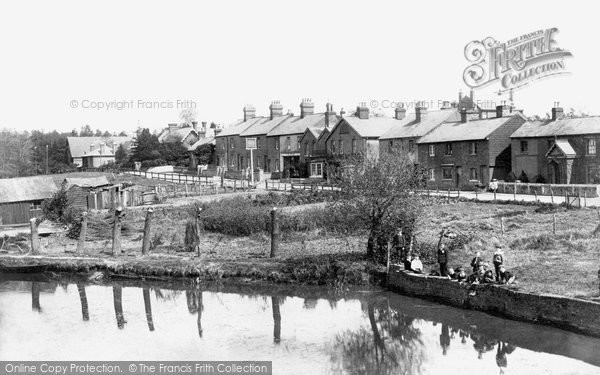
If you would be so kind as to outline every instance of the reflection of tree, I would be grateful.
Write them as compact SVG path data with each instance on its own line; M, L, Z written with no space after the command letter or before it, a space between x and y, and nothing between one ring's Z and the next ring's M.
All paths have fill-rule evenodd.
M443 351L443 355L447 355L447 350L450 345L450 339L449 328L447 324L442 323L442 325L440 337L440 347L441 345Z
M473 347L478 353L478 359L482 359L482 355L487 352L494 350L496 343L496 341L478 333L472 333L470 338L474 341Z
M374 303L369 302L367 306L367 313L370 329L362 328L357 331L349 330L337 336L334 340L331 350L331 359L334 365L341 366L343 372L358 374L420 374L425 353L420 331L413 326L413 318L408 317L386 306L377 308Z
M197 326L199 337L202 337L203 331L201 321L203 309L203 298L202 291L197 288L192 290L186 290L186 298L187 302L188 310L191 314L197 314Z
M507 366L507 355L512 353L515 349L515 347L509 344L501 342L498 342L498 344L496 356L496 362L501 374L504 373L504 370Z
M40 297L40 291L41 285L37 282L32 282L32 287L31 291L32 299L32 310L35 311L41 312Z
M82 319L85 321L89 321L89 311L87 297L85 287L83 284L77 284L77 287L80 298L82 314Z
M126 322L124 317L122 305L122 287L113 286L113 299L115 312L117 323L117 325L119 329L123 329Z
M313 309L317 306L318 302L318 299L306 298L305 300L304 298L303 308L308 309Z
M148 288L144 288L143 291L143 295L145 310L146 315L147 319L147 323L150 331L154 331L154 327L153 320L151 302L150 295L150 291Z
M272 309L274 324L274 342L276 343L280 343L281 339L281 319L280 306L281 302L279 297L273 296L271 297L272 303Z

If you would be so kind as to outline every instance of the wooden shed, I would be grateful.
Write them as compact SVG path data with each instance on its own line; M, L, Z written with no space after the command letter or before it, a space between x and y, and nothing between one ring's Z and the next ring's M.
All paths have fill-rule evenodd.
M5 179L0 179L0 225L12 225L27 224L31 218L36 217L41 215L41 207L42 201L50 197L58 190L52 178L47 176L36 176L32 177L28 177Z
M77 178L66 178L63 183L71 207L79 208L83 210L94 209L107 209L112 207L119 192L119 186L113 185L107 180L106 176L97 176L99 177Z

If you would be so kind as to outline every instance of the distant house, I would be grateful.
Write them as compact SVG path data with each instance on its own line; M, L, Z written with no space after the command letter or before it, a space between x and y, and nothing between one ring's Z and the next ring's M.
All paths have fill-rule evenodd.
M335 122L330 122L324 127L308 127L305 131L300 140L301 148L301 162L308 165L309 177L314 178L323 178L325 173L325 165L327 157L326 139L329 134L332 127L340 120L336 118Z
M466 110L460 112L460 120L456 121L449 120L438 126L422 137L417 141L419 165L427 170L428 184L433 187L449 188L487 185L493 177L500 180L506 178L511 169L511 144L510 137L527 119L518 111L513 111L509 106L497 106L494 117L482 118L488 112L480 112L475 119L470 119Z
M158 137L159 142L164 143L180 143L188 148L198 141L200 137L198 133L197 123L195 122L191 125L184 123L181 124L177 123L170 123L167 128L162 131Z
M43 200L51 197L58 190L52 178L45 176L37 176L33 177L28 177L5 179L0 179L0 225L27 224L30 219L41 215L41 205Z
M552 110L552 118L548 121L532 121L525 124L511 135L512 145L512 169L517 177L524 173L531 182L540 181L557 184L600 184L600 153L597 148L600 141L600 117L563 118L563 109L556 105Z
M71 163L79 167L92 168L97 168L109 163L115 162L115 155L118 148L122 143L127 150L130 148L132 139L129 137L67 137L68 146L68 156Z
M105 176L100 176L96 177L74 178L66 178L62 184L66 191L70 207L77 208L84 210L93 209L107 209L113 207L118 197L119 191L119 186L112 185Z

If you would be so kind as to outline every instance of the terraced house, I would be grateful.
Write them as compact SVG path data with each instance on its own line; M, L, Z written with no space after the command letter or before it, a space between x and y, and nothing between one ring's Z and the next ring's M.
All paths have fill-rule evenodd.
M476 113L470 114L465 110L460 110L460 118L457 122L451 118L432 130L417 141L419 165L427 169L428 179L428 186L433 187L448 188L478 186L485 186L494 178L503 181L511 170L511 145L510 136L527 121L520 111L513 110L510 106L501 105L496 107L495 113L481 110Z
M301 162L308 167L308 176L312 178L323 178L324 176L326 159L327 155L326 140L330 132L330 130L340 119L339 115L334 118L330 117L326 117L326 122L325 127L308 127L305 131L301 138ZM331 104L328 104L328 112L333 112Z
M556 102L551 111L553 116L547 121L534 121L526 123L511 135L512 147L512 168L516 176L526 175L530 182L544 182L558 184L600 184L600 153L598 146L600 139L600 117L563 118L563 109Z

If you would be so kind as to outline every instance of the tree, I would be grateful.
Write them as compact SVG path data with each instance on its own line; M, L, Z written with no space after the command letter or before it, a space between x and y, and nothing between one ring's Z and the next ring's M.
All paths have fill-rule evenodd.
M122 164L126 163L128 155L124 145L120 144L117 149L115 153L115 160L117 164Z
M126 137L127 135L128 134L124 131L122 131L117 135L120 137Z
M185 166L189 164L189 152L186 147L182 143L178 142L169 142L167 143L162 143L159 148L160 158L166 161L170 165L181 166Z
M94 133L92 130L90 125L89 124L85 124L87 125L82 126L79 134L80 137L90 137L94 135Z
M197 165L208 165L213 163L215 151L215 144L203 144L197 148L194 152L194 154L197 160Z
M102 137L102 133L103 134L101 130L99 129L97 129L94 134L95 137Z
M197 121L197 112L195 108L185 108L187 109L182 109L179 116L181 120L182 121L187 124L191 124L192 122Z
M131 160L140 162L145 161L158 159L161 157L160 150L161 145L159 141L157 136L151 134L149 129L145 128L138 131L137 135L133 142L131 150Z
M383 154L377 159L362 154L356 155L340 160L340 168L338 172L339 184L342 190L341 201L346 212L354 217L357 223L368 231L367 255L373 260L380 263L385 263L387 252L387 242L392 238L399 228L403 228L403 232L412 237L418 220L422 214L422 197L418 194L414 194L415 190L423 187L423 171L414 164L407 154L398 151Z

